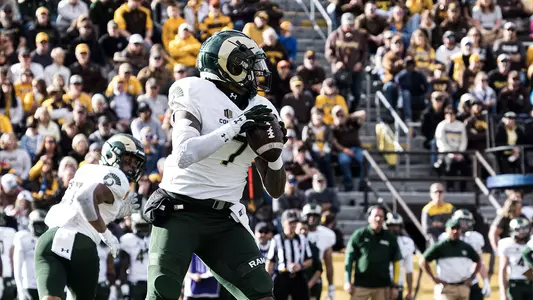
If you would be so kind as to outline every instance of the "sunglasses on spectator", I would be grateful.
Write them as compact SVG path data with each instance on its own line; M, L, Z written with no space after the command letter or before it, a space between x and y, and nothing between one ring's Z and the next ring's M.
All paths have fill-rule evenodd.
M153 135L145 135L145 139L150 140L153 138Z
M444 97L438 96L440 97L436 97L435 100L438 101L443 101L446 99Z

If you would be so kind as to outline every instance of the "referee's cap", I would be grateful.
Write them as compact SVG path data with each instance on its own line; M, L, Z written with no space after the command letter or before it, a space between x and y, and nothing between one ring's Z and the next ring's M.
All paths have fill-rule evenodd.
M282 222L291 222L298 221L300 220L299 215L296 210L290 209L284 211L281 217Z

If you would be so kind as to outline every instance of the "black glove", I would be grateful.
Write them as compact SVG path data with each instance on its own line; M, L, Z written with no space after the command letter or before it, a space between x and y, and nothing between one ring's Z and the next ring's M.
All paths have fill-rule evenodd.
M278 122L281 128L283 135L283 144L284 144L288 141L287 132L287 128L286 130L285 125L283 121L280 121Z
M265 105L257 105L246 111L238 118L234 120L235 124L241 123L240 132L241 133L247 132L258 128L264 129L268 129L269 125L268 123L274 120L273 116L270 115L272 110Z

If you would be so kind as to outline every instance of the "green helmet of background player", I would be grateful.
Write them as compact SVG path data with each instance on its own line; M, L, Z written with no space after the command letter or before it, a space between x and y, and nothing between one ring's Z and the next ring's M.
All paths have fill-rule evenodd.
M469 231L473 230L475 222L475 220L473 214L467 209L458 209L452 216L452 218L456 219L460 222L463 232Z
M242 96L246 96L246 99L250 99L256 95L258 91L269 91L270 87L270 73L267 66L265 53L251 38L241 32L233 30L223 30L208 38L201 46L197 60L197 67L201 73L201 78L223 83L232 91Z
M141 142L132 136L127 134L116 134L106 141L103 146L101 151L100 164L103 165L117 168L124 172L124 173L130 182L137 182L144 172L146 157ZM126 164L130 164L130 168L126 169L125 166ZM130 157L135 160L133 161L125 157Z
M518 241L526 241L529 239L531 227L530 229L530 222L525 218L521 217L517 217L517 218L512 219L509 224L511 237Z

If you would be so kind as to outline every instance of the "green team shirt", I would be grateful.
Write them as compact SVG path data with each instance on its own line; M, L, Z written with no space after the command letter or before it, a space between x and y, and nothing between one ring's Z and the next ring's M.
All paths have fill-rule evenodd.
M354 286L372 288L387 287L392 284L389 267L391 262L400 261L402 258L400 249L398 245L396 236L386 230L382 230L377 233L368 226L357 230L353 233L347 245L345 257L345 278L346 282L352 282L352 271L354 277L353 282Z
M437 277L442 280L449 283L459 283L468 279L472 276L472 264L478 262L480 258L479 254L467 243L461 240L455 240L447 239L434 244L424 252L424 259L428 262L436 260L437 262Z

